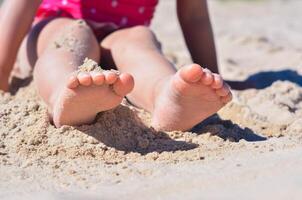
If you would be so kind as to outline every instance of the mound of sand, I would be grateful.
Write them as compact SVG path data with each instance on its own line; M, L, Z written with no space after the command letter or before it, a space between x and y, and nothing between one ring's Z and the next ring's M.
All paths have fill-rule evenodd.
M242 140L251 141L258 141L265 140L269 137L302 137L298 135L302 130L302 89L296 85L288 82L277 82L265 90L249 90L239 93L237 99L219 112L219 116L215 115L194 128L192 132L156 132L149 124L150 116L147 112L135 108L125 103L117 108L98 115L95 123L78 127L64 126L56 129L49 121L46 108L38 98L32 86L20 89L18 93L14 96L2 92L0 98L0 127L0 139L1 143L0 152L2 157L1 164L5 164L12 154L17 154L21 158L34 160L38 159L69 158L73 159L78 158L92 159L118 163L128 160L150 159L171 162L186 160L198 160L231 148L244 148L239 145L230 145L230 142L237 142ZM302 142L300 138L295 142Z
M157 162L160 167L163 163L186 167L188 162L197 161L207 163L212 160L222 160L229 155L235 155L241 152L254 152L254 154L281 150L301 146L302 142L302 117L302 89L293 83L287 82L278 82L263 90L247 90L236 94L236 99L215 115L197 126L190 132L158 132L149 126L150 118L149 113L131 106L125 102L115 109L99 114L95 123L78 127L64 126L56 129L49 121L46 107L39 99L32 85L21 89L13 96L7 93L0 92L0 164L1 186L4 191L16 190L25 192L37 191L33 188L52 190L54 182L58 190L68 187L90 188L100 184L117 184L129 177L143 176L147 178L154 176L154 168L148 168L150 161L152 166ZM145 163L140 168L135 167L135 163ZM33 185L27 189L24 185L28 182ZM270 109L265 109L268 105Z

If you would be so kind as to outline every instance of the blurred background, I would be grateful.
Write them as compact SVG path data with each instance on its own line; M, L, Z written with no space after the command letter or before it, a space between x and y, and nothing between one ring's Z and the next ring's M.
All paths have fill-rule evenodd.
M253 81L253 85L257 84L258 89L265 87L277 80L289 80L302 86L302 68L300 67L302 62L302 27L300 21L302 18L302 1L292 0L208 0L209 9L215 37L220 70L224 78L235 81L242 81L246 80ZM175 10L175 0L167 0L165 1L159 1L159 6L151 27L153 28L163 45L165 53L179 66L191 62L183 41L177 20Z

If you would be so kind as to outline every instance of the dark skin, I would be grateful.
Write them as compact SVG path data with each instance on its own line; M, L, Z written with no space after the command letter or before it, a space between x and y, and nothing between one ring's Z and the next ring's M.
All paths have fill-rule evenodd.
M177 14L185 40L193 61L198 64L209 69L213 72L218 72L217 61L214 40L206 0L193 0L187 1L181 0L177 0ZM1 8L0 21L0 27L6 27L6 30L1 32L0 43L0 68L0 89L7 91L8 89L8 79L16 58L17 53L22 41L28 32L31 25L37 9L42 0L32 0L30 5L28 2L20 0L11 0L9 1L5 1ZM19 23L21 17L23 23ZM11 10L15 10L12 13Z
M214 38L208 12L207 1L205 0L189 0L191 1L177 0L177 14L186 43L191 55L193 62L198 64L209 69L213 72L218 73L217 60L215 48Z

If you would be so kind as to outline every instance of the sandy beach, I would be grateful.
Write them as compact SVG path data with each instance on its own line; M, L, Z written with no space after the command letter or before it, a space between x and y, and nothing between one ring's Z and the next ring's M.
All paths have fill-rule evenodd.
M0 91L0 199L47 199L51 200L66 199L224 199L302 199L302 191L302 35L301 19L302 1L293 0L241 1L228 1L210 0L209 6L215 37L221 73L223 77L234 84L234 100L216 114L198 125L191 132L158 132L150 127L150 114L125 103L114 110L99 114L95 124L78 127L64 126L57 129L48 120L46 108L39 99L32 84L21 88L13 95ZM191 62L177 22L174 0L160 1L151 27L162 44L164 53L179 67ZM242 84L249 88L242 91Z

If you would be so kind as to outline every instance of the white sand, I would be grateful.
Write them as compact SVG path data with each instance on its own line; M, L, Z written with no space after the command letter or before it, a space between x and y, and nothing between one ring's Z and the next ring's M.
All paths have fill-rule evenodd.
M247 1L227 3L210 1L210 6L216 38L222 74L228 80L244 80L250 76L265 71L276 71L272 73L261 73L252 78L259 88L242 91L235 91L235 100L219 113L224 120L213 117L205 127L200 127L192 132L157 133L148 128L149 115L142 111L121 107L114 111L101 115L96 125L77 128L67 127L56 129L49 124L45 109L37 99L32 87L23 88L14 96L0 93L0 199L164 199L302 199L302 88L297 83L302 84L301 58L302 27L299 19L302 8L302 1L285 1L273 0L251 3ZM152 27L163 44L164 52L179 66L190 62L175 18L173 1L161 1L159 8ZM142 124L134 112L140 116L147 125ZM276 77L282 80L270 85Z

